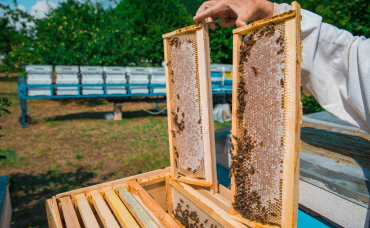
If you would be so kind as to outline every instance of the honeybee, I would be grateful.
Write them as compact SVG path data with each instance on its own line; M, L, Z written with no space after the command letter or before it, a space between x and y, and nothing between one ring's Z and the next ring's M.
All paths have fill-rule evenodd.
M256 76L258 73L259 68L253 67L251 67L253 70Z

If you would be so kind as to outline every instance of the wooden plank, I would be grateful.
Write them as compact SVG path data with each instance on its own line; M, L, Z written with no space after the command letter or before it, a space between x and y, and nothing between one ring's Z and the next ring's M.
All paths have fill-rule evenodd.
M208 25L204 25L202 29L197 30L198 60L198 64L199 78L200 88L205 88L200 90L201 101L203 109L203 117L204 122L209 124L203 126L202 131L204 142L204 156L205 164L206 180L208 183L212 183L211 190L212 194L218 192L217 174L216 167L216 161L215 138L214 132L213 109L212 86L211 80L210 57L209 37L208 30L209 30Z
M58 226L57 222L57 218L56 220L54 213L53 215L52 208L53 206L52 201L51 199L47 199L45 203L47 216L48 222L48 224L49 228L58 228L63 226Z
M68 196L60 198L60 200L64 218L67 228L77 228L81 227L78 220L75 209L72 202L70 197Z
M128 187L130 192L135 196L141 199L141 203L143 203L153 214L161 224L163 227L174 228L180 228L180 227L158 204L138 183L134 180L127 182Z
M238 84L240 80L239 77L240 77L239 70L238 72L240 57L239 52L239 48L242 42L242 35L238 34L234 34L233 37L233 69L232 74L233 78L232 107L232 134L237 137L239 138L240 136L239 131L237 131L238 127L238 123L237 110L239 103L237 97L238 93L237 92ZM231 197L230 195L231 204L235 201L233 196L236 192L235 184L235 179L234 174L231 178ZM237 214L237 212L231 205L230 211L231 214L233 215ZM237 144L235 139L232 136L231 138L233 145ZM235 152L233 152L234 154L233 155L235 156Z
M284 117L284 123L288 124L284 127L284 156L283 179L283 187L284 191L282 201L282 227L297 227L298 214L299 172L300 134L301 115L300 102L300 63L299 65L301 48L300 41L300 5L296 2L292 2L292 10L297 10L297 17L288 19L285 23L286 33L286 43L285 47L286 51L285 70L286 74L284 78L284 87L289 88L285 90L284 99L285 108ZM296 98L292 103L291 98Z
M297 119L296 128L296 139L295 156L294 161L295 159L294 169L295 177L294 182L293 199L293 227L298 227L298 219L299 197L300 170L300 161L301 141L300 137L301 133L301 129L303 109L301 100L301 96L296 96L296 108L298 109L296 112L296 121ZM296 92L300 95L301 87L301 62L303 62L302 53L303 48L301 38L302 33L301 26L302 17L301 12L301 6L296 2L292 2L292 10L295 10L298 16L295 19L296 33L296 49L297 47L296 55L297 53L296 60Z
M86 228L100 228L100 227L96 219L88 201L84 193L80 193L82 194L77 194L75 197L77 206L79 210L82 220Z
M171 179L169 180L169 184L172 188L173 187L203 211L224 227L246 227L241 223L237 222L231 219L229 213L228 213L217 205L212 201L205 197L200 193L196 190L194 189L190 186L184 183L179 183ZM208 196L212 197L212 195Z
M137 180L140 185L142 186L146 186L150 185L150 186L157 183L164 182L165 182L166 179L165 176L159 176L159 177L154 179L154 178L150 180L148 180L144 182L143 182L139 180Z
M190 184L195 185L206 187L212 187L213 185L213 183L209 183L203 180L193 179L181 176L179 176L172 178L172 179L177 181L186 183Z
M122 201L141 227L153 228L157 228L158 227L154 222L139 204L123 185L122 186L121 184L116 186L116 189L119 196Z
M120 227L114 217L104 200L99 191L95 190L90 192L91 198L94 206L105 228L120 228Z
M163 178L165 174L170 173L171 168L167 166L167 168L153 171L133 176L116 180L95 185L75 190L63 193L56 195L57 200L58 199L65 196L69 196L73 197L77 194L88 192L95 190L101 190L102 188L110 186L113 187L119 184L126 184L127 181L134 179L139 181L139 180L143 179L154 180L158 178Z
M233 34L245 35L252 29L258 28L270 23L275 23L287 20L287 19L292 18L296 16L296 12L292 7L292 10L285 13L274 16L257 21L247 25L233 30Z
M140 228L140 227L128 210L116 194L111 187L107 187L103 189L105 198L109 205L119 222L122 227L135 228Z
M166 34L163 34L162 37L164 39L168 39L176 35L183 33L194 31L199 29L203 27L202 26L201 24L195 24L197 25L193 25L179 29L176 30Z
M170 57L169 44L168 39L163 39L164 49L165 68L166 82L166 88L167 106L168 126L169 144L170 158L171 172L171 176L176 176L178 172L177 167L178 166L174 163L176 158L174 148L175 145L174 138L170 136L172 135L171 130L175 127L173 122L171 118L170 118L172 114L171 112L171 108L173 99L173 93L171 83L171 78L169 61Z
M61 216L59 212L59 210L58 205L56 201L56 197L54 195L49 203L50 210L52 214L51 215L54 221L57 228L61 228L62 227Z
M221 209L230 214L230 201L228 202L229 204L227 205L222 202L220 202L219 198L220 194L217 193L212 195L210 191L203 190L205 189L201 189L196 191L198 192L206 198L211 201Z
M220 184L219 185L219 194L223 197L230 201L231 201L231 190Z

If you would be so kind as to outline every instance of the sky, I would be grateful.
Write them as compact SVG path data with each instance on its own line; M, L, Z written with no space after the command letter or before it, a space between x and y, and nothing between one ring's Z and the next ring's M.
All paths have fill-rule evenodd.
M19 8L26 11L30 13L37 18L41 18L44 17L46 12L48 11L49 7L58 7L59 3L64 1L66 0L47 0L49 1L43 0L17 0L18 5L18 9ZM114 6L114 3L109 1L110 0L91 0L94 2L101 2L104 6L108 8L110 4L111 5ZM0 0L0 4L1 3L5 5L10 5L14 8L15 8L14 1L12 0ZM83 0L79 0L80 2L85 1ZM49 6L48 6L47 2L49 2Z

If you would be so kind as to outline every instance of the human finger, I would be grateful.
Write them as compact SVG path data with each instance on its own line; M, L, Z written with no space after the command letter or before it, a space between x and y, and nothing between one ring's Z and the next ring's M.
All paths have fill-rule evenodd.
M216 24L214 23L210 23L209 25L212 30L215 30L216 28ZM215 17L213 15L212 17L208 17L208 20L209 22L214 20Z
M203 20L208 17L212 16L216 16L219 11L224 7L224 3L220 1L218 2L214 2L216 3L205 10L197 14L193 19L195 22L199 22Z
M247 22L249 22L251 17L250 13L246 13L246 14L239 15L236 21L236 26L239 27L237 28L242 27L247 25Z
M219 25L223 27L230 27L236 24L236 20L234 18L234 20L226 22L220 22Z

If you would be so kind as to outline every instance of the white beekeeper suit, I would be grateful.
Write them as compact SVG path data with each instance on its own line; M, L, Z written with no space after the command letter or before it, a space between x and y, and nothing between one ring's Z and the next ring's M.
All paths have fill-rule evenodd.
M302 20L301 24L302 32L303 57L302 68L302 85L305 90L313 95L323 108L338 118L363 130L370 133L370 40L363 37L354 36L347 31L339 29L329 24L322 22L322 17L306 10L302 9ZM274 15L286 12L290 10L291 6L287 4L275 4Z

